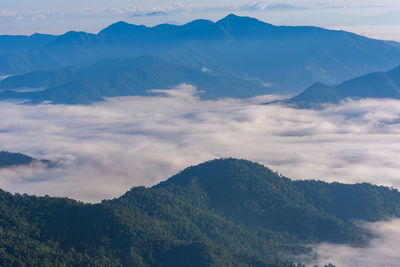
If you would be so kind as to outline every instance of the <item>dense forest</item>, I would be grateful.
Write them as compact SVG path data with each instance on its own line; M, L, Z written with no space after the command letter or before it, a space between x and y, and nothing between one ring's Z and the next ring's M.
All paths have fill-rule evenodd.
M186 169L167 180L151 188L135 187L121 197L96 204L88 204L65 198L28 196L0 191L0 266L303 266L295 261L297 255L312 252L305 244L323 241L363 246L369 237L352 222L356 219L370 221L383 220L400 214L400 193L395 189L363 183L353 185L315 181L294 181L284 177L257 163L229 158L214 160Z

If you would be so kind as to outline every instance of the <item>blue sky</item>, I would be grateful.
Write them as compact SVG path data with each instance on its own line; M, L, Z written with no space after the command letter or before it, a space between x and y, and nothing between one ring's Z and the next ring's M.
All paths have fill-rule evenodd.
M230 1L212 0L204 0L200 2L189 0L174 1L170 0L148 0L144 1L120 0L62 0L1 0L0 7L0 34L29 34L37 32L55 33L59 34L69 30L83 30L91 32L96 32L114 22L121 20L137 24L153 25L161 23L170 23L181 24L197 18L205 18L213 20L219 19L229 13L252 16L274 24L285 25L312 25L335 29L342 29L381 39L400 40L400 1L388 0L349 0L345 1L309 0L270 0L262 1L236 0Z

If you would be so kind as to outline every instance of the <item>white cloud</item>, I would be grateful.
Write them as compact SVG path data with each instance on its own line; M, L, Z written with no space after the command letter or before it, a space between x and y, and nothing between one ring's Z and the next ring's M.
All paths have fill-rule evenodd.
M325 243L313 246L315 254L313 258L308 257L302 258L303 262L307 262L311 266L316 265L323 266L326 264L331 263L338 267L363 266L376 266L395 267L399 266L400 260L400 256L398 252L398 245L400 242L400 219L396 219L391 221L372 223L361 223L360 226L369 232L373 237L367 246L363 247L354 247L346 245L342 245Z
M212 70L204 66L203 66L201 70L203 72L207 73L212 72Z

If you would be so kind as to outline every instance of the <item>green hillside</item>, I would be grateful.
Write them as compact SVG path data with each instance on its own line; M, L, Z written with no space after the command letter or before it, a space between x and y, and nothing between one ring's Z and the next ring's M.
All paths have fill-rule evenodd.
M399 216L400 193L393 189L365 184L348 185L336 183L331 184L317 181L293 181L277 174L262 165L250 161L233 159L218 159L188 168L167 180L151 188L137 187L118 198L97 204L86 204L65 198L39 197L0 192L0 266L7 266L293 266L290 255L311 253L304 244L322 241L362 245L367 241L362 231L353 224L353 219L372 221L383 220L390 216Z

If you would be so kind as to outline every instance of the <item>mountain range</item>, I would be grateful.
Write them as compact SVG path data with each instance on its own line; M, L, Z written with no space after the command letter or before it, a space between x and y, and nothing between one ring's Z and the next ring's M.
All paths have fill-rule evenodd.
M296 256L313 253L307 244L318 242L342 243L360 246L366 245L370 236L355 224L355 219L373 222L400 215L400 193L395 189L363 183L354 185L316 181L294 181L282 176L255 162L229 158L214 160L187 168L165 181L150 188L135 187L120 197L95 204L87 204L66 198L40 197L8 193L0 190L0 266L192 266L304 266L294 264Z
M89 103L101 100L105 97L131 95L144 95L148 89L165 89L180 83L192 83L204 92L201 97L208 98L231 97L247 97L262 94L296 94L316 81L331 84L335 84L363 74L392 68L400 64L400 47L398 43L371 39L348 32L328 30L316 27L290 26L276 26L252 18L229 15L219 21L197 20L184 25L163 24L151 27L120 22L113 24L96 34L81 32L68 32L60 36L46 35L37 35L21 37L0 37L0 43L7 44L0 51L0 76L13 75L0 82L1 99L25 99L29 102L50 101L56 103Z
M344 82L334 87L318 82L313 85L301 93L287 100L283 101L283 103L293 105L302 108L307 108L318 107L322 104L333 103L338 103L348 98L354 99L371 98L385 98L400 99L400 66L386 72L376 72L361 76Z

